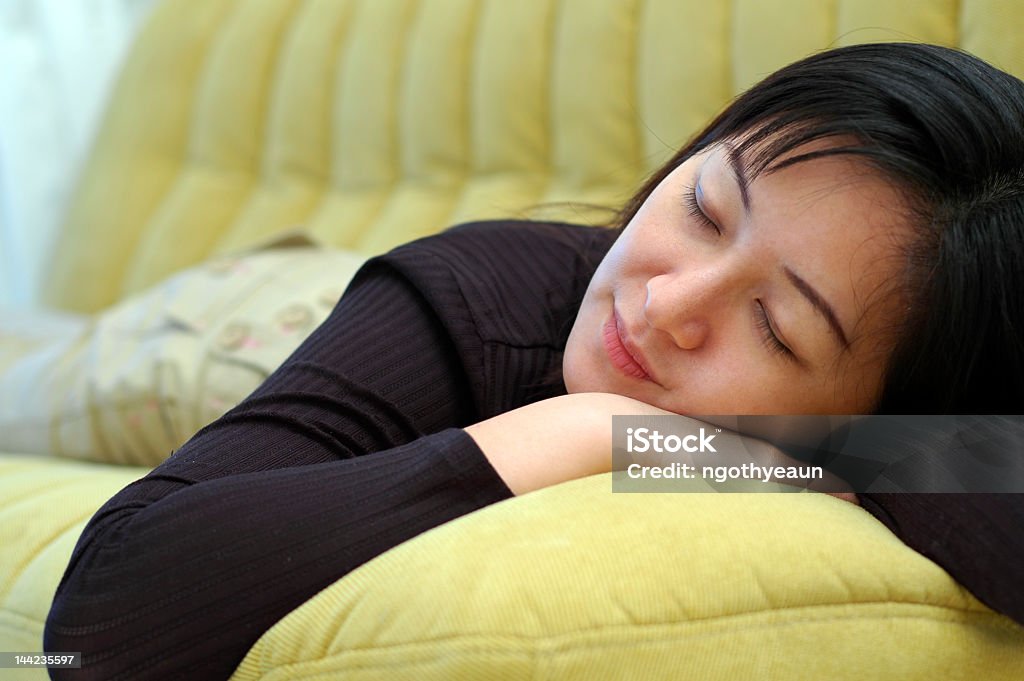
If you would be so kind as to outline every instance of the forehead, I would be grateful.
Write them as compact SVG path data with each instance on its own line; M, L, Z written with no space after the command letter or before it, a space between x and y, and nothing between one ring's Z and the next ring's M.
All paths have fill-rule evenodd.
M710 172L709 180L730 195L738 197L738 190L745 185L751 201L748 207L754 215L783 213L788 219L801 222L792 225L791 231L801 227L804 217L822 228L864 226L867 230L859 236L887 233L906 232L910 223L907 199L895 184L865 160L852 154L839 154L811 157L807 156L840 146L839 142L818 141L800 147L777 158L766 169L753 173L746 156L741 156L734 143L719 143L701 153ZM753 202L759 195L761 202Z

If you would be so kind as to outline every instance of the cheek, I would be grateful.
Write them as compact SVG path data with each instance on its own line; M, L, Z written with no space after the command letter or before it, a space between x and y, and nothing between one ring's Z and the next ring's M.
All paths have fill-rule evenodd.
M797 367L784 364L777 358L765 355L761 349L750 343L734 341L716 347L714 352L686 361L679 367L677 388L671 398L673 404L692 414L717 415L795 414L835 412L835 397L841 397L832 382L825 383L819 378L813 378Z
M769 397L777 384L774 377L750 360L750 356L739 355L720 358L717 362L709 362L693 367L691 379L683 383L686 394L680 397L698 405L701 413L712 415L747 414L761 412L774 400L774 396Z
M569 334L562 360L563 379L569 393L596 391L597 363L596 354L599 348L597 344L599 328L602 322L602 310L607 305L603 302L607 297L602 291L599 282L595 280L588 289Z
M562 362L563 380L568 393L586 392L586 371L584 362L582 342L579 331L579 319L571 332L564 352Z
M628 228L614 243L599 264L591 281L588 292L607 288L614 282L620 280L635 259L630 230Z

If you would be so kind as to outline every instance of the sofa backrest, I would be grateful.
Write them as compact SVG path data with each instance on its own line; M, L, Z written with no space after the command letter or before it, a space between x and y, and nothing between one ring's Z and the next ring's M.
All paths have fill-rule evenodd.
M1024 73L1024 4L1007 0L439 0L168 0L155 9L126 62L68 212L50 267L45 303L76 311L95 311L212 255L242 250L299 224L326 243L371 254L468 219L530 215L537 204L557 204L542 215L582 222L606 218L588 205L619 206L642 180L741 90L782 65L820 49L858 42L916 40L962 47L1021 77Z

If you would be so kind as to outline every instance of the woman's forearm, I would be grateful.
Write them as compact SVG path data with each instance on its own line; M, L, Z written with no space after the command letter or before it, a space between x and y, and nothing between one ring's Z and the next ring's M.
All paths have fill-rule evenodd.
M261 635L279 619L352 570L397 545L439 525L511 496L464 431L452 428L387 451L345 460L227 476L190 485L163 478L147 479L120 494L125 507L94 525L59 587L44 631L45 650L83 652L82 669L51 670L54 679L143 681L182 678L204 681L226 680Z
M614 400L602 398L595 394L578 394L557 397L530 404L467 427L466 432L472 437L510 489L517 495L570 480L611 470L611 410Z
M476 442L491 464L513 492L517 495L570 480L612 470L612 416L618 415L657 416L673 414L656 407L624 396L606 393L577 393L552 398L521 407L470 426L465 429Z

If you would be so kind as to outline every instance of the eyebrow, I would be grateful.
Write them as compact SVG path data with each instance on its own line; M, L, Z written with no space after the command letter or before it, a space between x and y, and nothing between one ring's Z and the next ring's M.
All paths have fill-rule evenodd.
M746 174L745 166L738 150L733 146L729 144L723 144L729 163L734 173L735 179L739 188L742 203L747 214L751 213L751 204L749 192L749 181Z
M787 267L783 267L785 274L798 290L824 318L828 324L833 334L845 351L850 347L849 341L832 307L812 286Z

